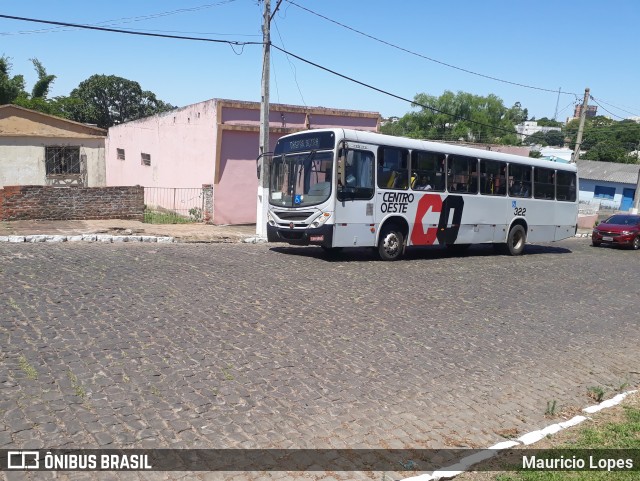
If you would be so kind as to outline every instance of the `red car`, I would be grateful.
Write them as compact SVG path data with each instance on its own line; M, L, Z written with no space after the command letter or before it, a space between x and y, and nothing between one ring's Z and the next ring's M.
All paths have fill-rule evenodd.
M593 228L592 234L592 245L597 247L603 244L625 246L630 247L635 250L640 249L640 215L622 214L615 214Z

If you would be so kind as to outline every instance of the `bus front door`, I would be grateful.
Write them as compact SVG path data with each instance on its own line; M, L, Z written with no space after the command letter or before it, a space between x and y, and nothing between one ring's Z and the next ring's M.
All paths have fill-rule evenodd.
M374 153L366 146L357 144L356 148L346 148L341 150L340 161L343 172L339 172L335 216L335 224L333 242L333 247L370 247L375 245L374 204Z

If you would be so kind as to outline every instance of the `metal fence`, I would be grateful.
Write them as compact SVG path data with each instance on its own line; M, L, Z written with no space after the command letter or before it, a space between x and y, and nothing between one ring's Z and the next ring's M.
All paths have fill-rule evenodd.
M208 203L208 188L176 188L144 187L144 201L145 205L144 216L144 222L149 223L193 223L202 222L208 220L207 212L209 212Z

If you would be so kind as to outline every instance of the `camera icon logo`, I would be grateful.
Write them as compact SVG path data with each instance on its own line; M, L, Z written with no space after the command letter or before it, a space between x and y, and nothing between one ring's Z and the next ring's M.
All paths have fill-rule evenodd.
M39 459L40 453L37 451L8 451L7 456L7 469L13 469L28 470L32 469L35 470L39 468Z

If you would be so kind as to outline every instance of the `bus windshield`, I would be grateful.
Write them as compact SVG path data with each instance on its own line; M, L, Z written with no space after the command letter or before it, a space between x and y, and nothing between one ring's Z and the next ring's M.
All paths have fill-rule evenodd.
M271 205L286 207L302 207L320 204L328 199L331 193L331 188L333 157L333 151L312 151L308 152L298 152L273 157L271 164L269 201Z

